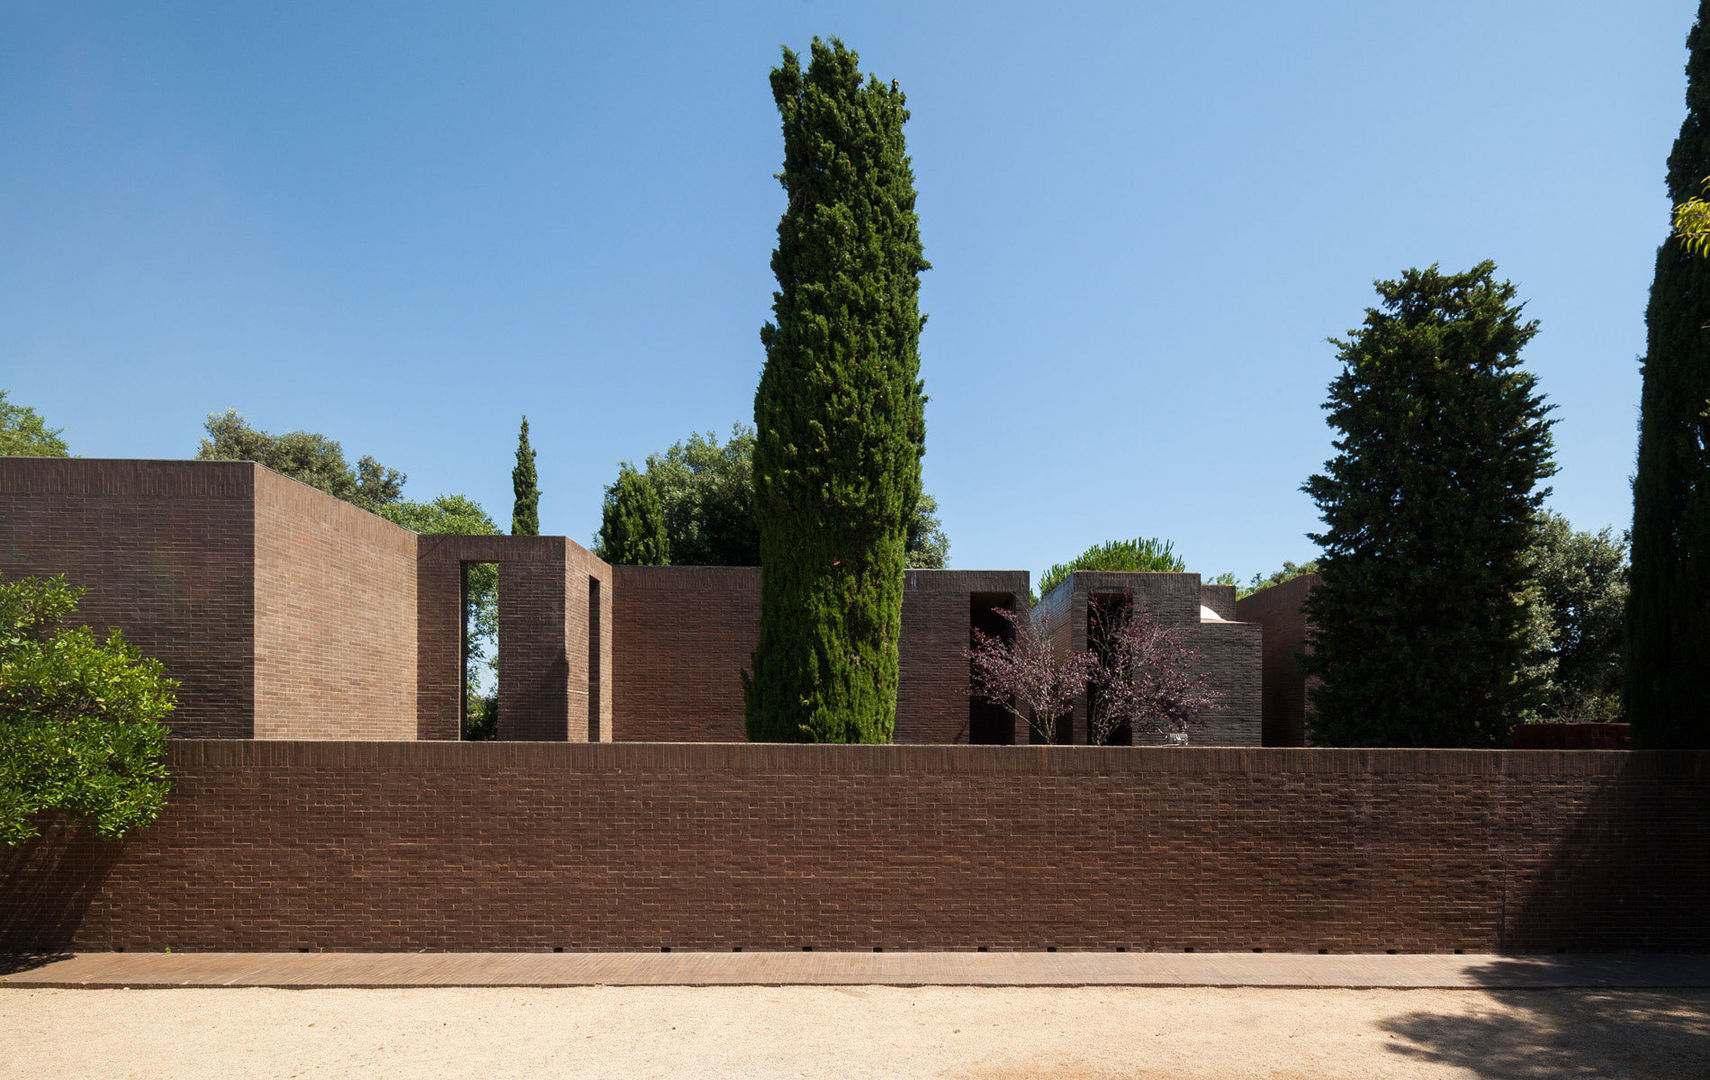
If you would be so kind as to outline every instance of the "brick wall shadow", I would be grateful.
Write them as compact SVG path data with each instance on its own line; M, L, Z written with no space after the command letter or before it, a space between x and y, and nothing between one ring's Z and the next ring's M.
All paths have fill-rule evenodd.
M1710 838L1710 774L1703 755L1628 752L1617 773L1593 784L1571 775L1530 785L1527 806L1505 816L1506 842L1510 847L1503 908L1502 951L1511 953L1598 952L1617 950L1710 953Z
M1377 1026L1393 1038L1385 1042L1386 1051L1410 1062L1452 1067L1483 1080L1554 1080L1561 1077L1621 1077L1630 1080L1672 1080L1700 1074L1710 1056L1710 990L1600 989L1511 989L1478 991L1467 1009L1418 1010L1382 1021ZM1379 1066L1372 1075L1386 1074Z
M16 954L28 967L43 962L71 946L90 906L123 851L123 842L105 841L63 822L47 824L39 836L15 848L0 847L0 955Z

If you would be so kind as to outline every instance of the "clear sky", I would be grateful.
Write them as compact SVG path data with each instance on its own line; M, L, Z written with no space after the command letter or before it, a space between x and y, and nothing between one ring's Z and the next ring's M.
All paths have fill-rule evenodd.
M1298 486L1331 452L1321 406L1336 365L1326 338L1358 325L1376 279L1435 262L1454 271L1491 257L1542 325L1526 354L1558 416L1553 506L1582 528L1629 523L1644 302L1668 215L1662 169L1684 111L1684 40L1697 6L1689 0L1385 3L491 3L10 3L0 6L0 387L44 413L80 456L190 457L206 413L234 407L266 430L317 429L408 474L407 496L467 492L507 526L517 419L526 410L539 456L542 530L589 542L617 463L750 417L771 298L782 140L766 77L783 43L803 52L814 34L842 36L870 71L905 88L926 255L922 357L929 402L925 485L939 500L955 567L1040 569L1107 538L1170 537L1195 571L1251 573L1311 556L1315 509Z

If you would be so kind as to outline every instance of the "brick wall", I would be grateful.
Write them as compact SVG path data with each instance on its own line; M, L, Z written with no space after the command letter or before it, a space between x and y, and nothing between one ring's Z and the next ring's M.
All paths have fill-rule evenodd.
M586 741L592 731L609 742L606 719L612 711L610 622L612 593L611 567L565 537L433 535L420 537L417 570L417 729L422 740L458 740L463 692L463 564L498 563L498 644L499 738L506 740ZM597 616L592 581L600 582Z
M255 737L261 739L416 739L417 535L317 490L263 468L254 469L255 571Z
M1242 621L1262 624L1264 632L1263 644L1261 705L1264 746L1306 746L1305 723L1308 681L1298 659L1306 649L1307 623L1301 607L1308 593L1322 580L1317 574L1306 574L1239 599L1236 613Z
M1054 649L1086 650L1089 601L1092 596L1128 594L1136 606L1149 612L1159 625L1181 630L1184 644L1199 653L1198 669L1220 697L1214 710L1189 728L1190 739L1198 745L1257 746L1261 743L1262 627L1246 622L1202 619L1202 605L1227 620L1234 614L1234 586L1202 585L1199 574L1079 571L1070 575L1036 605L1036 617L1043 620ZM1084 744L1088 738L1085 700L1063 724L1063 741ZM1155 744L1163 740L1157 735L1136 735L1136 742Z
M170 725L176 737L248 738L254 731L255 514L252 503L259 466L247 463L66 459L0 458L0 573L9 577L62 575L85 591L74 620L101 629L116 627L144 654L157 658L181 685Z
M740 673L748 669L758 637L760 570L752 567L619 567L614 567L616 653L614 657L617 682L615 737L623 741L744 741L745 729ZM1015 597L1010 603L1024 602L1029 590L1026 571L910 570L904 574L896 743L966 743L969 721L967 645L969 641L972 595L998 594Z
M614 566L613 577L614 738L623 741L743 741L746 737L740 673L747 669L758 638L760 571L758 567L656 567Z
M175 789L164 818L120 845L60 833L0 854L0 950L125 949L834 949L1095 949L1357 951L1710 949L1710 753L1384 750L355 743L175 742L171 750Z

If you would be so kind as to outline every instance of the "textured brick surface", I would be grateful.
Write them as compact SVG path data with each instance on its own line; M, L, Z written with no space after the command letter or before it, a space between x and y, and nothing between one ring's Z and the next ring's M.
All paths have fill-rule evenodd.
M175 794L162 820L120 845L59 834L0 854L0 949L278 950L769 948L1251 950L1358 952L1659 949L1710 952L1710 754L1226 749L230 742L174 743Z
M1307 624L1302 607L1308 593L1323 579L1309 573L1252 594L1237 602L1237 616L1241 621L1261 624L1263 628L1262 693L1263 743L1267 746L1301 747L1306 745L1305 717L1309 682L1299 661L1306 649Z
M1049 639L1057 650L1086 650L1089 601L1094 596L1128 595L1160 625L1181 630L1184 645L1199 654L1196 666L1219 696L1216 706L1189 728L1190 739L1196 744L1219 746L1257 746L1261 744L1262 628L1255 624L1202 618L1202 606L1229 621L1234 613L1234 586L1203 585L1196 573L1146 573L1078 571L1063 581L1035 607L1035 618L1043 620ZM1088 740L1085 699L1062 724L1060 741L1083 744ZM1159 735L1139 735L1135 742L1157 744L1163 740Z
M321 492L263 468L255 468L255 738L266 739L414 739L417 733L416 712L417 535Z
M420 537L418 571L418 732L423 740L458 740L463 699L462 614L463 565L471 563L498 563L498 636L499 737L506 740L586 741L611 713L611 636L599 628L611 625L611 567L565 537L432 535ZM602 583L595 611L594 581Z
M615 737L621 741L743 741L745 732L740 673L748 668L758 638L760 571L756 567L614 567L617 683ZM896 743L967 743L969 715L967 650L974 597L994 594L1025 599L1028 587L1025 571L906 571L902 617Z
M179 737L250 737L255 727L255 520L253 498L258 467L247 463L0 458L0 572L9 577L62 575L85 591L74 620L101 629L116 627L144 654L158 658L181 684L170 728Z

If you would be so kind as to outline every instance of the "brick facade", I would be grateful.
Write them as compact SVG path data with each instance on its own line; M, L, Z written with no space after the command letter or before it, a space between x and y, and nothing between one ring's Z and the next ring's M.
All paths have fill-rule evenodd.
M266 468L254 467L255 739L414 739L416 735L416 587L417 535Z
M1158 748L175 742L170 753L175 791L161 820L120 844L56 833L0 855L0 949L351 950L454 949L1092 949L1354 951L1710 950L1710 753Z
M616 595L616 739L623 741L745 741L744 703L740 680L758 640L760 569L753 567L618 567L613 568ZM970 736L967 647L976 596L1013 606L1028 596L1028 579L1025 571L905 571L895 743L967 743Z
M1088 608L1095 597L1128 597L1136 607L1146 610L1159 625L1181 630L1184 644L1198 654L1197 669L1220 696L1214 710L1191 725L1188 736L1195 744L1213 746L1257 746L1261 744L1261 626L1236 620L1235 586L1201 584L1199 574L1077 571L1061 582L1034 607L1034 617L1043 621L1048 639L1058 651L1088 649ZM1089 739L1085 699L1060 728L1059 741L1084 744ZM1157 735L1136 735L1136 743L1157 744L1163 740Z
M180 738L249 738L255 734L255 465L236 463L0 458L0 573L9 577L62 575L85 592L73 620L101 629L118 628L142 653L158 658L180 685L171 727Z
M1299 662L1306 649L1308 625L1302 607L1308 593L1322 581L1317 574L1306 574L1252 594L1237 602L1238 619L1263 626L1262 663L1262 693L1263 741L1266 746L1305 747L1308 680Z

